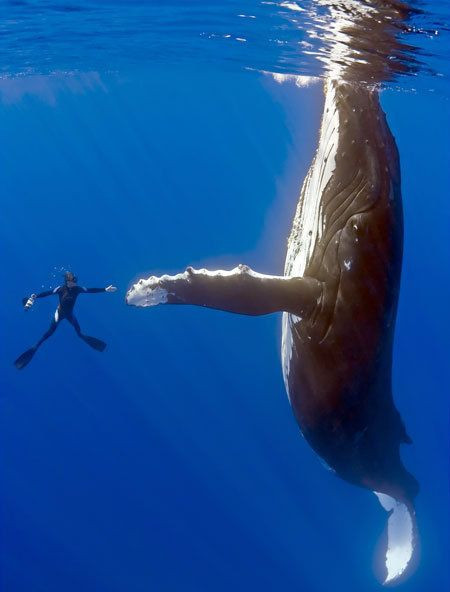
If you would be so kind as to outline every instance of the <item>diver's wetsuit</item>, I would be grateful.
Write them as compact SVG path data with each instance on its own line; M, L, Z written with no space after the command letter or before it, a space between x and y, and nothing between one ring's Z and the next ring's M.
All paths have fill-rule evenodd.
M96 347L93 343L96 341L100 344L105 343L98 340L92 341L94 338L82 335L79 324L73 313L74 305L79 294L86 293L94 293L105 292L106 288L86 288L76 285L72 286L62 285L54 289L37 294L35 298L42 298L56 294L59 296L59 304L51 324L47 331L36 344L36 349L47 339L54 333L60 321L64 319L71 323L78 335L96 349L104 349L105 345Z
M66 319L74 328L78 336L90 346L98 351L104 351L107 344L103 341L94 337L82 334L79 324L73 313L74 305L79 294L86 293L115 292L116 288L113 285L106 288L84 288L77 285L76 280L71 272L66 272L65 276L69 276L64 285L59 286L52 290L45 291L22 300L25 308L32 306L34 299L47 297L53 295L58 295L59 299L59 304L49 328L36 345L26 351L15 360L14 364L17 369L22 369L30 362L40 345L54 333L61 320Z

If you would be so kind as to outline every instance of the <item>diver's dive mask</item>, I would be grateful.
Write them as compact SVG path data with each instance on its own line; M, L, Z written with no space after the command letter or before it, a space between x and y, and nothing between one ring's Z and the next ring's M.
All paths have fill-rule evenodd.
M72 272L68 271L64 273L64 280L66 284L71 283L77 284L77 278Z

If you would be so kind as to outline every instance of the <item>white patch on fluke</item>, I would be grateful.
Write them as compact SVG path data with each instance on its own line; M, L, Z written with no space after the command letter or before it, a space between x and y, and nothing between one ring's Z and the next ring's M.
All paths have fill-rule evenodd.
M398 578L402 575L408 566L414 551L414 533L413 518L407 506L386 494L374 492L384 509L388 512L390 512L387 529L388 543L385 562L387 574L384 584L389 583Z

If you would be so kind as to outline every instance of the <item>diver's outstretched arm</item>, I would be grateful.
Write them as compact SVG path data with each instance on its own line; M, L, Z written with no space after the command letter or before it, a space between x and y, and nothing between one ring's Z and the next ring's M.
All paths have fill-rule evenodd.
M245 265L240 265L229 271L220 270L210 271L205 269L195 270L189 266L185 272L173 276L165 275L158 277L152 276L147 279L140 279L128 292L126 298L127 304L144 307L160 304L188 304L207 307L245 315L262 315L282 311L288 312L301 317L312 314L322 294L322 284L313 278L305 277L291 277L266 275L255 272Z
M31 295L36 299L41 298L56 294L58 289L59 288L49 290L36 294Z
M87 293L94 293L109 292L113 292L117 291L117 287L113 286L114 285L110 285L105 288L81 288L82 292Z
M56 294L59 288L59 285L57 288L50 290L45 291L37 294L34 293L29 296L25 297L22 299L22 303L25 309L30 309L33 305L35 300L41 298Z

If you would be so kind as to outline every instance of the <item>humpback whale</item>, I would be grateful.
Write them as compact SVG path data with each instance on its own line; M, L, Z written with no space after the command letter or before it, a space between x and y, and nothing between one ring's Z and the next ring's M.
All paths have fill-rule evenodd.
M306 440L331 469L344 480L374 492L388 515L384 583L394 582L404 575L413 558L417 538L414 503L418 490L418 481L405 469L400 456L400 444L412 442L393 401L391 382L393 340L401 271L403 235L400 171L398 149L379 102L379 89L375 83L388 78L379 50L375 67L363 69L358 60L355 74L351 61L330 57L330 68L324 82L325 99L317 151L302 187L289 239L284 274L279 276L262 275L242 264L229 271L186 268L184 273L139 279L128 291L126 300L129 305L147 307L162 304L192 304L247 315L261 315L282 311L282 360L285 385L295 418ZM400 2L374 0L361 3L352 24L355 30L367 31L367 23L372 22L377 39L384 39L384 52L389 52L386 39L394 46L393 21L406 18L409 9ZM349 31L348 10L341 31ZM356 0L344 3L355 8Z

